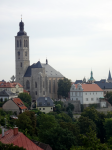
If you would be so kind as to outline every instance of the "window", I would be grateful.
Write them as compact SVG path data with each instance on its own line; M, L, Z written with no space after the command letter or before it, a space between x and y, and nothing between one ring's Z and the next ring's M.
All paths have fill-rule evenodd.
M45 108L42 109L45 110Z
M51 80L49 80L49 93L51 93Z
M30 83L27 79L26 84L26 89L30 89Z
M21 46L21 39L20 41L20 48Z
M97 95L97 92L96 93Z
M78 100L78 98L75 99Z
M41 110L41 108L38 109Z
M96 100L99 100L99 98L96 98Z
M72 99L73 101L73 98Z
M45 95L45 91L43 91L43 95Z
M94 96L94 93L93 94Z
M53 80L53 91L55 94L55 80Z
M71 89L74 90L74 88Z
M25 39L24 42L24 48L26 44L25 43Z
M91 96L91 93L90 94Z
M51 109L52 111L52 108Z
M20 64L21 68L22 66L22 61Z
M25 52L25 56L27 56L27 52Z
M91 98L91 102L92 101L95 99Z
M35 88L37 88L37 82L35 82Z
M27 39L26 41L26 48L27 46Z
M43 89L44 87L44 80L43 82Z
M18 59L20 59L20 52L18 52Z
M72 91L72 95L73 97L73 93Z
M37 95L37 91L35 91L35 95Z
M75 96L77 96L77 92L75 92Z
M88 101L88 98L86 98L86 101Z
M87 93L84 94L87 95Z
M79 96L81 96L81 92L79 92Z
M79 89L80 91L80 88Z

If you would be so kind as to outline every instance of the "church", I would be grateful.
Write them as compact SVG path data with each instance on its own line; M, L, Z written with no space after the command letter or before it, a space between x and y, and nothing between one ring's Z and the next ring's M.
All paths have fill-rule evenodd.
M26 90L29 92L32 98L32 99L36 99L39 97L43 97L45 96L56 99L58 98L57 92L58 86L58 81L59 79L63 79L64 77L61 73L57 71L52 67L48 64L48 62L47 58L45 63L41 63L39 60L38 62L31 65L30 66L29 53L29 36L27 36L27 34L24 30L24 24L21 18L21 22L19 24L20 31L17 34L17 36L15 36L15 50L16 74L16 82L20 83L24 88Z

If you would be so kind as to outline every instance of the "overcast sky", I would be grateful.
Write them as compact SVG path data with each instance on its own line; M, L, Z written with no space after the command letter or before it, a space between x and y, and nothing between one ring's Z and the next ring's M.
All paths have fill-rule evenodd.
M106 78L107 80L109 69L112 73L112 0L0 0L0 80L5 79L3 80L9 81L11 76L15 74L15 37L19 29L19 23L21 19L21 13L22 15L22 19L25 25L24 28L30 38L30 64L36 63L40 59L41 63L45 63L46 57L48 58L48 63L54 68L65 76L73 81L86 77L86 79L90 78L90 74L91 68L93 71L94 80L98 80Z

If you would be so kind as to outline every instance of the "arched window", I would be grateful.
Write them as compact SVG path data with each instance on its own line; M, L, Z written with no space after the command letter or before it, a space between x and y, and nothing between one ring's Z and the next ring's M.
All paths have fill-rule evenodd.
M21 68L22 66L22 61L20 64Z
M24 47L26 47L25 40L24 41Z
M21 39L20 41L20 48L21 46Z
M35 82L35 88L37 88L37 82Z
M26 41L26 48L27 46L27 39Z
M19 41L17 39L17 47L19 47Z
M27 52L25 52L25 56L27 56Z
M20 59L20 52L18 52L18 59Z
M26 84L26 89L30 89L30 83L27 79Z

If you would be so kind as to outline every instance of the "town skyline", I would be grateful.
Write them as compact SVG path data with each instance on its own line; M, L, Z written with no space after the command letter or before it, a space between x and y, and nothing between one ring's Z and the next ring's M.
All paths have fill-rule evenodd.
M15 42L14 38L19 30L19 23L21 20L21 13L22 15L22 19L25 25L24 29L29 37L30 51L30 65L33 63L37 63L39 59L41 63L45 63L46 57L47 57L49 65L50 65L66 77L74 82L77 80L80 80L84 78L89 79L91 70L91 68L93 72L93 76L95 80L106 79L108 78L109 68L112 73L112 60L111 62L112 47L111 43L112 39L112 27L111 29L112 22L111 18L112 14L111 6L112 2L110 1L98 1L91 2L87 0L83 1L71 0L72 1L65 0L67 1L62 0L61 3L59 0L55 1L48 0L47 3L45 0L41 1L42 2L33 0L32 2L25 0L22 4L13 0L10 2L6 0L1 2L0 9L0 14L1 18L0 23L0 30L1 50L0 57L1 55L0 64L0 69L2 70L0 74L0 80L5 79L3 80L9 81L11 76L15 74Z

